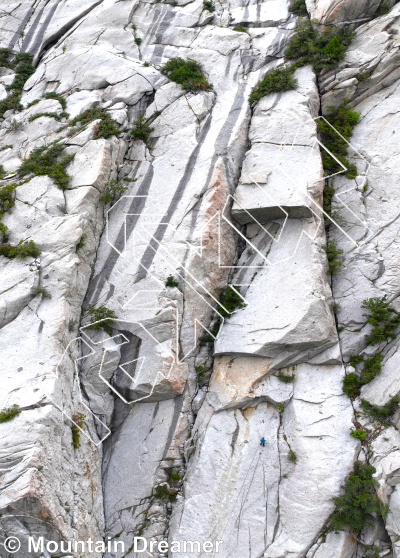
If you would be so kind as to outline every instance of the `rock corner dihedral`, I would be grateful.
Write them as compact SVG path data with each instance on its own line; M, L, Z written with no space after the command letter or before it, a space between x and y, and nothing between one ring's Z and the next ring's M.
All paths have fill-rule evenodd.
M21 0L0 12L0 382L0 558L70 553L85 558L160 558L168 553L177 558L216 556L223 558L400 558L399 417L399 339L398 221L400 212L399 101L400 4L392 0L234 0L169 0L165 2L130 0Z

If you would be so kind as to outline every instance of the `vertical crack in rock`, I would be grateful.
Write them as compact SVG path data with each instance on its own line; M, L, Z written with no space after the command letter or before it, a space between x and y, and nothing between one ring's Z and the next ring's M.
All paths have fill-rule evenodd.
M27 240L39 249L23 259L0 256L0 349L3 361L1 408L9 420L0 421L0 542L17 535L23 543L15 558L26 557L28 536L43 536L46 541L109 540L126 548L80 553L83 558L162 557L155 543L176 541L173 558L204 557L209 553L201 545L211 540L218 558L398 558L400 554L398 468L400 445L397 411L384 426L363 412L361 399L380 408L399 393L397 336L373 346L367 344L363 300L386 295L395 312L400 312L397 264L398 177L399 3L376 0L305 2L309 15L325 25L351 26L356 34L339 66L316 77L311 65L295 69L296 88L267 95L251 106L248 99L253 87L269 71L284 61L284 50L297 21L284 0L253 3L155 2L85 0L79 4L51 0L47 2L24 1L1 13L1 47L34 54L37 71L26 80L18 107L9 88L18 70L4 58L0 73L0 102L11 102L0 119L0 187L12 188L11 204L0 211L9 239L0 227L2 252ZM340 272L329 278L322 202L325 182L316 119L339 107L345 98L359 115L348 149L348 160L358 168L354 179L341 174L329 181L340 216L328 231L343 260ZM387 516L356 534L330 532L320 537L356 458L376 467L377 495L391 508ZM64 191L57 186L59 168L20 177L18 167L44 146L60 145L71 159L65 169L68 179ZM351 400L343 392L343 376L352 372L350 356L369 357L382 354L380 373ZM162 74L162 66L174 57L197 61L212 89L193 83L185 89ZM130 135L142 115L147 126L140 140ZM144 554L135 550L135 535L153 544ZM350 435L350 428L363 428L369 436L363 443ZM82 126L70 123L75 116L93 114L96 118ZM200 548L186 549L184 541L201 541ZM90 326L96 316L105 316L97 329Z

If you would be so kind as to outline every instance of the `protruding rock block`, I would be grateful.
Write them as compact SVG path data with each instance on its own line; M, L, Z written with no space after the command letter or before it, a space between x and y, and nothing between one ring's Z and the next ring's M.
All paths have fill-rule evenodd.
M287 216L299 219L311 217L317 208L313 200L315 195L319 195L323 186L323 171L319 146L317 140L317 128L313 117L316 91L315 81L310 68L304 68L296 72L298 87L296 91L268 95L260 100L256 106L249 134L252 145L245 158L239 185L234 195L235 199L232 209L232 217L241 224L253 223L254 219L261 223L265 223L274 219L283 219Z

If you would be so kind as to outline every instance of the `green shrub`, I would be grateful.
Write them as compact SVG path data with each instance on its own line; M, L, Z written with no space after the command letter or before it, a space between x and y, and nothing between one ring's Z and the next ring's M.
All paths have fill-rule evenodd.
M42 113L37 113L29 117L29 122L33 121L38 118L43 117L41 116L51 117L59 121L63 118L68 118L68 113L64 112L59 113L61 114L56 113L46 112L40 112Z
M284 412L285 408L285 404L281 403L277 402L279 403L276 403L276 407L279 413L282 414Z
M146 67L149 67L150 66L149 62L146 61L146 63L145 61L143 65Z
M142 39L137 37L137 38L134 39L136 44L137 44L139 47L142 42Z
M263 79L259 81L253 89L249 97L250 102L256 102L266 95L276 92L292 90L296 88L297 84L297 80L294 76L295 67L291 65L290 66L280 67L274 69L266 74Z
M59 101L64 111L66 109L67 103L65 99L60 95L54 92L49 92L44 95L45 99L53 99Z
M328 264L328 273L333 275L341 271L342 267L342 261L339 257L343 252L343 250L337 248L337 241L333 239L328 241L325 249L327 254Z
M102 109L98 108L94 108L87 110L77 116L71 121L71 125L74 125L78 123L82 126L91 122L95 120L100 119L101 121L98 125L94 135L94 139L107 138L111 136L119 133L117 126L117 122L112 119L111 116Z
M204 346L211 343L214 343L215 339L217 336L219 332L221 324L221 320L217 319L209 331L210 331L210 335L207 331L201 336L199 340L200 346Z
M307 16L308 14L306 6L305 0L293 0L289 8L289 11L294 14L300 16Z
M51 298L51 296L49 292L44 288L38 285L38 286L32 288L31 290L31 294L32 294L35 296L41 296L44 298Z
M289 450L288 457L289 461L296 464L297 462L297 456L295 452L290 448Z
M40 99L36 99L34 100L29 103L28 102L27 108L31 108L30 107L35 105L39 103L42 100Z
M373 14L372 19L374 19L387 14L391 11L391 6L389 2L385 1L381 3L375 13Z
M12 149L14 147L11 145L5 145L1 147L0 150L1 151L8 149Z
M32 64L33 56L28 53L18 53L11 62L10 60L12 53L9 49L2 49L2 53L0 54L0 58L4 61L6 66L15 70L16 74L12 83L6 89L14 92L0 102L0 117L3 117L4 113L9 110L22 110L23 108L20 102L23 87L28 78L36 71Z
M371 357L364 360L364 366L361 373L363 379L363 383L366 384L372 381L380 372L382 368L383 355L381 353L377 353L377 354Z
M117 181L112 181L106 184L107 189L103 195L99 198L100 202L104 203L109 204L117 200L122 193L127 190L127 187L122 186L121 182Z
M367 437L367 433L365 430L361 429L353 429L352 427L350 434L353 437L357 439L363 440L364 439Z
M8 244L4 244L0 245L0 254L10 259L14 259L15 258L19 259L23 259L27 257L37 258L42 252L38 249L33 241L21 241L15 246Z
M75 448L79 448L81 444L80 443L80 430L83 426L84 420L87 417L83 414L81 413L77 413L72 416L72 420L75 424L71 427L72 435L72 444Z
M349 398L353 399L359 395L361 388L363 384L361 380L360 376L355 373L346 374L343 380L343 391Z
M238 24L233 27L234 32L235 31L240 32L244 32L246 33L247 31L245 27L240 24Z
M219 302L222 307L220 305L218 308L219 313L224 317L228 317L237 309L242 309L245 305L242 299L238 293L240 293L240 288L236 289L239 292L237 292L228 284L222 291L219 297Z
M9 238L8 227L1 222L0 223L0 245L7 242Z
M23 107L20 102L21 95L17 92L14 92L4 99L0 101L0 117L3 117L5 112L9 110L14 110L16 111L23 110Z
M352 355L354 356L350 356L349 361L350 365L356 368L359 363L363 362L364 358L363 355Z
M85 246L86 242L86 234L83 234L80 239L76 246L76 252L77 252L82 248Z
M390 399L389 402L382 406L376 406L371 404L365 400L361 400L361 407L366 415L370 416L374 420L386 426L390 426L390 419L393 414L398 410L400 400L400 396L395 396Z
M400 313L390 306L390 304L387 300L387 294L382 297L377 297L365 299L362 304L362 308L368 310L367 314L363 314L367 319L366 323L373 326L371 333L365 336L367 344L372 345L378 344L382 341L387 341L391 338L395 338L395 331L400 323Z
M3 166L1 164L0 167L0 179L2 179L6 174L6 173Z
M36 71L32 63L33 59L33 55L26 53L18 53L15 57L13 61L13 69L15 69L16 74L13 81L10 85L5 88L8 90L12 90L22 92L23 87L28 78Z
M196 367L197 376L197 380L199 384L201 384L203 383L205 379L205 375L204 366L200 366Z
M165 286L168 287L178 287L179 283L176 281L175 280L171 274L167 279L165 283Z
M311 21L306 18L300 18L297 24L295 33L290 40L284 54L287 59L295 60L295 66L298 67L311 64L318 75L324 69L331 69L335 68L340 60L344 58L346 50L355 35L354 32L344 27L338 28L325 26L324 31L320 32L316 23Z
M379 547L375 545L366 545L360 542L360 546L364 553L362 558L380 558L380 547Z
M344 99L338 108L333 107L329 107L330 112L326 117L327 122L322 119L318 119L318 130L321 141L326 148L334 154L337 158L347 169L344 174L349 178L355 178L357 175L357 168L355 164L350 164L346 157L348 149L348 145L345 140L349 141L351 137L353 130L359 119L359 114L352 110L348 103L348 99ZM343 171L342 167L324 150L322 150L322 158L325 174L330 175Z
M215 4L210 0L204 0L203 3L203 9L207 10L212 13L213 12L216 10Z
M343 392L350 398L355 398L360 394L360 390L362 386L367 384L373 380L380 372L382 367L381 363L384 357L379 352L377 354L364 360L364 356L350 357L350 363L355 367L363 361L364 365L360 373L361 374L351 373L346 375L343 381Z
M13 54L11 49L6 48L0 48L0 67L13 68L11 59Z
M17 416L21 413L21 411L18 405L14 403L14 405L8 408L5 408L0 411L0 423L8 422Z
M69 176L66 172L66 168L75 156L72 154L61 157L64 151L65 145L55 143L48 146L44 146L34 149L30 155L29 159L23 162L17 172L22 176L24 176L32 173L37 176L44 175L50 176L61 189L66 189L69 181Z
M354 470L348 475L342 488L344 493L337 497L333 498L335 505L335 509L328 520L325 532L333 531L336 532L349 529L353 533L360 533L365 527L374 525L376 521L376 515L382 518L386 518L388 511L388 506L382 503L374 491L378 483L373 479L373 475L376 471L374 467L357 461L354 465Z
M133 129L132 127L131 133L133 140L141 140L146 143L152 131L155 129L150 126L144 116L143 114L137 118L133 124Z
M3 215L11 210L15 203L15 194L16 184L15 183L7 185L0 187L0 219ZM8 228L0 221L0 242L8 242Z
M155 498L167 501L172 502L176 501L177 495L177 491L170 488L166 485L159 485L155 487L154 488L152 494Z
M187 60L177 57L169 60L161 70L161 73L166 76L171 80L181 85L186 90L194 92L200 90L209 91L214 87L206 80L200 64L193 60Z
M136 30L137 28L135 24L132 24L131 27L133 30Z
M118 318L113 311L109 309L104 305L101 305L97 308L89 307L89 312L90 318L96 323L92 323L87 329L94 330L98 330L102 329L111 336L112 334L112 330L113 320Z
M294 381L295 377L295 375L287 375L280 371L279 372L276 376L277 376L279 380L285 383L291 383Z

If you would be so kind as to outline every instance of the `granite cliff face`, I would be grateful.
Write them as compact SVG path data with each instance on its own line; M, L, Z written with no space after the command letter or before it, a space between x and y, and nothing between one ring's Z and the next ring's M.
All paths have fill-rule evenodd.
M323 23L353 28L356 34L337 68L316 75L311 64L295 69L296 89L268 94L250 105L251 88L269 71L284 62L284 51L298 21L286 0L216 2L215 11L208 11L201 0L165 2L128 0L26 1L9 4L1 13L1 47L34 55L35 72L24 83L19 106L5 110L0 122L1 219L10 237L0 228L3 243L34 242L41 254L20 258L0 257L1 410L19 406L20 415L0 423L0 558L27 557L27 537L44 536L46 540L116 540L125 543L125 552L77 552L76 556L160 558L159 551L134 552L134 536L156 541L219 540L219 558L400 558L400 440L397 411L383 427L363 412L362 400L381 407L400 391L398 338L394 337L373 346L364 339L370 332L362 306L364 299L386 296L393 309L400 312L398 263L399 169L398 127L400 4L375 0L305 0L309 16ZM377 495L391 510L357 535L346 530L323 532L342 487L356 460L374 465ZM348 146L348 160L357 167L356 176L325 179L317 124L346 100L360 116ZM199 62L212 88L189 92L160 71L167 61L179 57ZM349 357L376 355L379 348L381 372L351 399L342 392L345 374L355 373ZM68 182L60 189L60 171L21 175L19 168L44 146L59 146ZM0 67L0 102L12 97L16 65ZM330 276L326 250L327 240L342 251L340 272ZM131 131L143 114L151 130L147 141L132 138ZM230 317L221 294L231 284L240 303ZM325 187L334 187L332 220L322 208ZM21 538L21 551L11 554L3 545L9 536ZM353 428L368 430L367 442L350 436ZM11 188L13 207L4 206L5 187ZM116 126L116 133L101 135L102 126ZM89 310L98 307L111 311L107 316ZM188 558L188 552L175 552L169 556ZM119 198L106 195L119 186Z

